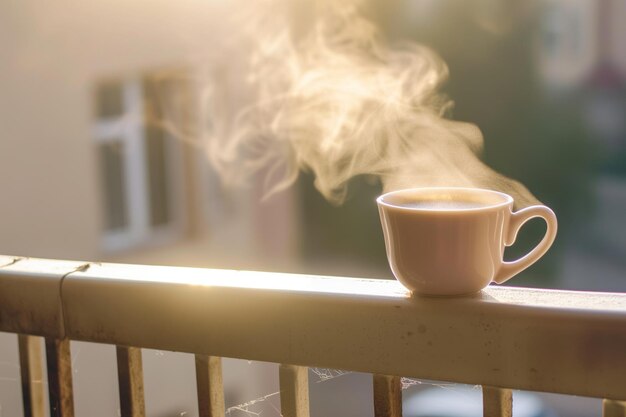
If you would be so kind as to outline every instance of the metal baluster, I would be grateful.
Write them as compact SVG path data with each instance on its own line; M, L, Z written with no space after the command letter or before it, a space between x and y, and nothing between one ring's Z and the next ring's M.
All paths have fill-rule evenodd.
M308 375L308 368L300 366L281 364L279 370L280 387L281 409L282 417L309 417L309 398Z
M619 401L607 399L603 399L603 417L626 417L626 401Z
M512 417L512 391L509 389L486 386L482 386L483 396L483 413L484 417Z
M41 338L36 336L26 335L19 334L18 338L20 367L24 417L44 417L45 413L44 396L43 371L43 354Z
M71 360L70 343L69 339L57 339L45 338L48 379L50 410L50 417L73 417L74 413Z
M225 407L223 386L222 373L222 362L220 357L206 356L197 354L195 357L196 381L197 387L197 394L199 417L224 417L225 413Z
M401 378L396 376L373 374L373 381L374 407L374 413L375 417L402 417L402 395Z
M116 346L117 359L120 406L121 417L145 417L145 409L143 380L141 348Z

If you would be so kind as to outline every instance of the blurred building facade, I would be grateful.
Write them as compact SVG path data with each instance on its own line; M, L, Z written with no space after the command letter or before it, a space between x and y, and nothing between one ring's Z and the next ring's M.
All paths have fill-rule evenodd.
M204 77L204 64L222 49L228 29L221 26L219 17L232 12L226 4L192 1L177 2L159 1L74 3L11 2L0 5L0 252L9 255L155 264L232 268L283 269L295 259L297 226L294 194L288 191L263 202L255 184L237 189L225 189L209 167L202 147L179 136L165 122L193 123L191 112L203 92L190 86ZM195 389L193 357L152 351L143 351L148 416L194 415ZM114 348L107 346L72 342L77 415L106 416L118 415ZM257 397L272 380L273 368L249 365L244 361L225 361L226 395L230 406ZM21 416L19 368L9 362L3 363L0 381L0 415ZM0 354L18 364L15 335L0 334ZM237 109L237 86L232 97L221 103L224 113ZM225 73L222 82L233 82ZM175 71L177 77L162 77Z
M43 257L203 265L242 261L254 257L254 251L276 257L293 255L294 237L290 235L291 195L284 194L261 206L255 185L239 190L223 190L216 176L211 173L200 145L187 142L164 124L177 116L177 123L191 123L188 113L195 103L190 85L201 77L193 59L205 63L225 42L219 16L230 11L223 5L190 1L174 5L164 2L130 4L101 2L84 6L65 3L46 5L27 3L3 5L1 46L2 84L0 187L4 190L0 214L0 252ZM171 246L193 239L197 250L188 246L178 256ZM236 97L221 103L226 112L236 110ZM175 67L179 78L161 82ZM227 73L221 82L230 83ZM276 227L266 231L268 222ZM211 233L212 241L205 239Z

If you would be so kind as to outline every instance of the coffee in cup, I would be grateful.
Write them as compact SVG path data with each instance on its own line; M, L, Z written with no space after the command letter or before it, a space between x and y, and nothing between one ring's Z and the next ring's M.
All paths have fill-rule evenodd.
M557 219L552 210L542 205L530 206L513 213L513 198L506 194L490 190L470 188L418 188L395 191L382 195L377 199L389 263L394 276L414 294L429 295L459 295L475 293L492 282L503 283L535 262L547 251L555 239L557 228ZM539 244L526 255L516 261L508 262L503 260L504 248L513 244L520 228L527 221L536 217L543 218L547 225L546 234Z

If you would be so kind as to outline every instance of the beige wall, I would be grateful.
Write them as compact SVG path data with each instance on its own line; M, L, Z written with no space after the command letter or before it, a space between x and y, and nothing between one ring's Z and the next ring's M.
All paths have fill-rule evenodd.
M93 85L102 78L134 75L145 71L217 59L228 32L219 27L228 8L234 6L232 1L195 0L157 1L131 0L105 0L86 2L24 0L0 3L0 253L27 256L97 260L102 258L128 262L176 264L202 266L214 261L214 266L233 266L251 252L265 248L273 258L289 256L283 247L259 245L264 239L280 237L287 246L293 242L289 225L292 196L284 194L261 208L282 225L277 233L256 210L256 193L244 190L234 200L243 202L236 211L224 206L212 213L220 199L215 178L203 179L208 170L200 171L196 184L198 190L214 189L194 200L207 215L209 237L152 250L141 250L112 257L101 251L101 202L99 174L92 133ZM112 347L96 347L89 344L73 343L77 391L76 408L80 415L114 416L117 405ZM149 414L157 416L166 415L178 406L193 416L195 384L189 366L191 356L162 355L149 351L145 365ZM1 371L0 407L3 415L20 415L19 382L11 367ZM264 381L266 373L248 370L247 364L235 375L244 380L226 384L232 401L241 402L254 398L249 381ZM0 360L7 364L16 363L14 335L0 334ZM243 265L252 268L259 265L251 261Z
M0 8L0 253L32 256L94 259L100 255L100 186L91 132L92 112L92 89L95 81L102 77L122 76L156 68L187 63L191 59L209 56L219 48L221 38L215 35L221 3L209 1L113 1L79 2L62 1L48 2L27 0L19 2L1 2Z

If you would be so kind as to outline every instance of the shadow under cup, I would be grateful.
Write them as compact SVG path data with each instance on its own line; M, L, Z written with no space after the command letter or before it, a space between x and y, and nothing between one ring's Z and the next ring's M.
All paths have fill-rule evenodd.
M556 234L556 218L551 210L544 206L534 206L512 213L513 198L506 194L490 190L467 188L419 188L392 192L380 196L377 201L383 229L388 260L394 276L413 293L424 295L459 295L476 293L492 282L501 283L532 264L547 251ZM504 247L513 244L519 228L532 217L543 217L549 227L542 242L526 256L514 262L503 262Z

